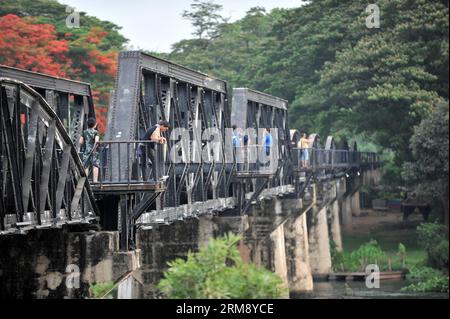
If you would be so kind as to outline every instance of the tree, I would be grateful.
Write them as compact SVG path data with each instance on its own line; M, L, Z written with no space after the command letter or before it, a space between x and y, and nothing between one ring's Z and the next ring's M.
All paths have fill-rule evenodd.
M449 220L449 108L448 101L441 102L428 118L424 119L415 129L412 137L410 143L414 161L405 163L403 169L403 175L408 184L415 189L417 193L431 200L437 199L442 203L443 211L442 219L448 228Z
M122 49L127 41L119 32L121 28L108 21L103 21L80 11L80 28L69 28L66 24L67 11L65 5L53 0L1 0L0 5L0 17L9 15L13 15L30 25L21 27L9 24L8 31L14 29L17 36L0 42L0 63L49 74L62 76L91 83L99 121L99 130L104 133L107 108L109 104L109 93L113 89L117 63L117 52ZM35 48L37 37L48 38L50 35L53 39L46 49L42 40L39 45L45 47L41 49ZM2 27L1 39L12 35L12 31L4 32L7 28ZM34 32L31 38L31 47L27 47L29 41L23 31ZM20 54L22 48L24 53Z
M178 259L169 263L170 267L158 285L165 297L172 299L270 299L283 297L287 292L283 285L282 279L270 271L242 261L236 245L240 240L239 236L229 235L223 238L215 239L197 253L189 253L187 260Z
M34 18L21 18L13 14L9 14L0 18L0 48L0 63L11 66L61 77L66 76L72 61L66 57L69 48L67 40L58 40L54 26L47 24L36 24Z
M182 17L190 20L195 29L194 33L192 34L201 40L205 38L213 38L217 36L217 28L220 24L224 22L224 18L219 14L223 7L222 5L217 4L210 0L194 0L190 7L191 7L191 11L186 10L182 12Z
M417 1L398 0L396 1L379 1L380 10L387 13L383 16L382 28L378 31L366 31L360 35L356 43L337 52L335 61L327 61L319 72L320 80L313 86L311 91L301 98L311 102L313 93L316 113L327 113L319 118L319 128L336 130L342 124L357 132L370 133L380 146L395 151L395 163L399 166L411 156L408 143L413 131L413 127L429 114L442 98L448 99L448 74L443 74L441 69L448 69L448 50L443 49L448 43L448 7L441 1ZM355 19L363 25L364 14ZM357 27L353 23L350 30Z
M100 49L106 41L108 32L99 27L93 27L85 33L76 36L70 33L65 34L66 38L70 40L69 45L69 51L67 55L73 62L72 67L68 75L72 77L92 83L93 87L93 93L96 104L100 107L107 107L109 104L109 96L110 92L113 88L114 81L117 69L117 61L118 51L113 49L106 51Z
M195 39L183 40L173 45L172 52L164 57L195 69L227 80L230 88L240 86L246 86L258 89L260 88L257 84L258 71L265 62L265 53L272 39L268 38L268 33L271 29L276 18L281 14L282 10L275 10L270 13L266 13L265 9L258 7L250 9L244 18L234 23L224 23L219 25L217 31L218 36L213 39Z

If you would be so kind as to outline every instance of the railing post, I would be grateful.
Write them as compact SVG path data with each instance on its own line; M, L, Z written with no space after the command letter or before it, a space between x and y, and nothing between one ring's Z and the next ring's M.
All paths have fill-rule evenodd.
M120 225L120 246L121 250L126 251L128 251L129 245L129 225L130 227L129 218L129 205L127 195L121 195L119 203Z

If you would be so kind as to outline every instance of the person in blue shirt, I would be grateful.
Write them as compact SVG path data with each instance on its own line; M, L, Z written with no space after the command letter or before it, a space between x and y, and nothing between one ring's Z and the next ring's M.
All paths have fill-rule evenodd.
M271 134L271 130L270 128L266 128L266 129L263 141L263 145L265 152L267 156L270 156L270 150L273 142L273 138Z
M240 171L241 167L240 162L241 164L242 158L241 159L242 155L241 143L240 134L236 125L233 125L232 128L233 130L232 135L232 139L233 151L235 155L237 164L237 170Z
M232 127L233 131L232 142L233 143L233 147L236 148L240 147L241 142L240 139L240 135L239 133L236 125L233 125Z

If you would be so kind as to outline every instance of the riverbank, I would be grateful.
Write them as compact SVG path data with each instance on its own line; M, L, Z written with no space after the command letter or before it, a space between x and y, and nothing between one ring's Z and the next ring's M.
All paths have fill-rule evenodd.
M422 218L419 214L411 215L405 223L401 212L393 211L384 211L366 210L361 213L361 216L353 218L352 228L342 230L343 247L345 251L349 252L357 250L360 246L372 240L376 240L385 253L393 260L399 260L397 255L399 244L402 243L406 248L406 267L426 265L426 252L418 245L417 230L417 226L423 222ZM296 298L307 299L449 299L449 293L425 293L405 292L400 290L411 283L405 279L403 280L384 280L380 282L380 288L374 289L367 289L365 282L350 281L346 282L342 281L314 282L314 292L311 294L300 296Z
M364 210L359 217L354 217L351 229L344 229L342 233L343 243L344 250L349 252L358 249L361 245L366 243L373 239L376 240L385 253L395 261L399 244L402 243L406 248L406 267L424 264L426 260L426 252L418 245L417 230L417 226L423 222L422 218L420 214L412 214L407 221L403 221L403 213L395 211L386 211Z
M406 280L390 280L386 281L381 281L379 289L369 289L366 287L364 282L344 282L340 281L318 282L314 282L314 293L293 297L296 299L374 299L449 299L449 294L443 293L427 293L405 292L401 291L402 288L410 283Z

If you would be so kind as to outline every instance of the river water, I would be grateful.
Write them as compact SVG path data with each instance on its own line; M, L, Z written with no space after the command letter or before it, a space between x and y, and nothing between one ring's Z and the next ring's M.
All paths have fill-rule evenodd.
M405 292L399 291L410 283L406 280L384 280L380 282L380 288L368 289L363 281L349 281L351 282L339 281L314 282L314 293L291 296L294 299L449 299L449 293L421 293ZM142 279L143 277L139 270L132 273L121 281L106 298L119 299L142 299L146 283Z
M366 286L364 281L356 281L348 282L340 281L318 282L314 282L314 291L312 294L295 296L294 298L305 299L449 299L449 293L423 293L403 292L399 290L409 284L409 282L405 280L385 280L380 282L380 288L368 289Z

